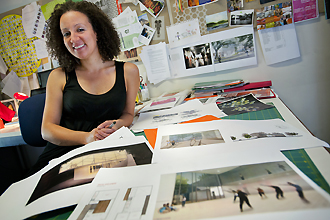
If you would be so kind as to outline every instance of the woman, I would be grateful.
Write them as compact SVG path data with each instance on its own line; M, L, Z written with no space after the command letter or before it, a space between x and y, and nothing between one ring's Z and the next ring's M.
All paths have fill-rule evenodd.
M123 126L130 126L133 120L135 103L139 85L139 74L138 69L134 64L115 61L113 59L120 51L120 42L117 33L108 17L94 4L86 1L76 2L71 1L56 6L49 20L47 34L47 46L50 53L53 57L57 58L61 67L52 71L49 76L46 88L46 99L42 125L42 137L49 142L36 164L29 173L29 176L47 165L50 160L60 156L76 148L97 140L102 140ZM115 120L116 122L112 128L108 128Z

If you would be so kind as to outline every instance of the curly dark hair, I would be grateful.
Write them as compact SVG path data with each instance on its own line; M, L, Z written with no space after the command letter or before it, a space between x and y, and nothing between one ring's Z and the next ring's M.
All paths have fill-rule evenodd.
M60 65L64 71L71 71L76 68L76 66L80 64L80 61L69 52L66 47L63 40L63 36L60 29L60 19L63 14L69 11L77 11L85 14L88 18L97 36L97 45L101 56L103 61L111 60L115 57L120 53L120 40L112 22L104 12L94 4L90 2L84 1L76 2L68 1L64 3L55 5L55 8L48 21L48 27L46 31L47 42L46 43L48 51L50 55L58 60Z

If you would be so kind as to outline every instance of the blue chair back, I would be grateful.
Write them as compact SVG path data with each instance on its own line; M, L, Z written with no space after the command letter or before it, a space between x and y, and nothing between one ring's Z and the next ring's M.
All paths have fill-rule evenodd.
M30 146L43 147L48 143L42 138L41 131L41 127L45 102L45 93L41 94L38 94L30 97L23 101L19 106L18 111L18 115L21 133L24 141Z

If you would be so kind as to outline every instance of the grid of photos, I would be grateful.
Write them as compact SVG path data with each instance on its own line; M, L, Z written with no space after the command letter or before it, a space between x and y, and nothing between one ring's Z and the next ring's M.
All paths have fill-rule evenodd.
M255 55L253 40L253 34L246 34L248 35L244 35L228 39L211 42L211 45L214 56L213 55L214 61L213 59L214 64L216 64L226 62L243 59L248 58L256 56Z
M180 219L200 219L215 218L248 214L248 215L255 214L277 212L284 212L300 210L330 208L330 202L325 198L300 176L284 161L276 161L274 162L262 163L238 166L193 171L162 175L161 180L162 186L158 195L156 207L154 214L154 219L165 219L169 220Z
M212 62L210 50L210 44L208 43L204 44L198 45L192 47L184 48L183 47L183 52L184 56L185 64L186 69L195 68L203 66L212 65Z
M263 29L270 28L287 25L292 23L292 16L293 18L292 11L292 2L284 2L286 3L281 3L264 7L260 9L256 9L257 21L257 29L259 30Z
M9 69L15 72L19 77L23 77L32 75L38 68L41 62L37 57L35 47L33 43L38 37L27 38L23 28L22 21L22 16L16 15L9 15L0 20L0 35L8 37L0 37L0 54ZM18 42L17 39L21 39Z
M210 131L206 131L196 132L192 133L178 134L164 136L163 135L160 149L169 149L185 147L189 147L207 145L212 144L225 143L225 142L219 130L208 130Z

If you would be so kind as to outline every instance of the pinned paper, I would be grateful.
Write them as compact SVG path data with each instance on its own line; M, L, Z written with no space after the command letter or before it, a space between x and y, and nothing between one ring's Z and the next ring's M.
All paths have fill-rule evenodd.
M1 56L0 54L0 73L6 74L6 73L8 69L6 65Z
M22 8L22 21L23 27L27 37L30 38L34 36L36 36L41 39L45 39L45 30L47 26L46 25L45 18L42 12L41 7L39 4L38 6L36 2L34 2Z
M8 95L9 97L14 98L14 94L17 92L21 92L21 88L22 84L19 78L15 72L13 71L12 71L3 79L4 87L2 91L4 93Z

